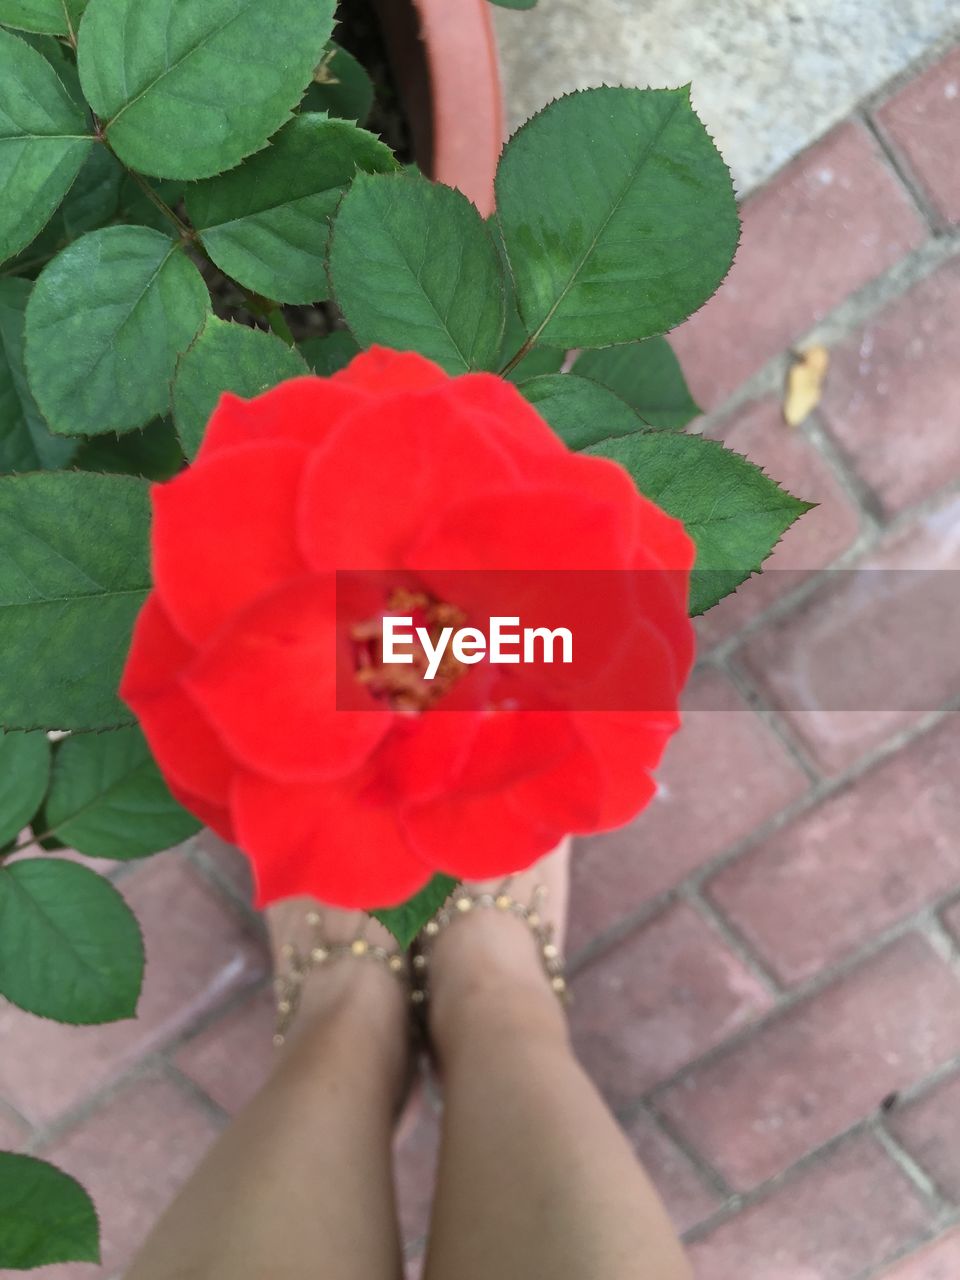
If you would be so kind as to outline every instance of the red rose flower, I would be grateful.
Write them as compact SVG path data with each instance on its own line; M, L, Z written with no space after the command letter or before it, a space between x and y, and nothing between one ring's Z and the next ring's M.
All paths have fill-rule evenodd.
M247 852L255 869L259 904L302 893L344 907L388 906L406 899L439 870L460 878L496 877L530 865L569 831L588 832L620 825L641 810L655 791L651 773L678 722L676 703L694 652L685 594L695 549L680 524L640 495L619 465L570 452L510 384L488 373L451 378L419 355L372 349L332 378L297 378L249 402L225 394L211 419L195 465L153 491L153 590L138 620L120 692L136 714L174 795L201 819ZM517 670L446 663L429 685L409 668L380 665L378 635L383 614L405 612L430 628L469 615L501 571L642 570L644 588L609 606L625 624L618 657L603 677L608 687L640 669L648 710L582 710L558 696L560 710L519 708L498 686ZM547 613L554 576L545 571L535 604ZM338 587L337 570L362 571ZM614 590L590 604L602 613ZM475 594L473 601L449 598L452 590Z

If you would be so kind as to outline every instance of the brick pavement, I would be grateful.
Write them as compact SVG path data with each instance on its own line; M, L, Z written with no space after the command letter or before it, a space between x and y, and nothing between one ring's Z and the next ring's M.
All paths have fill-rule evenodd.
M700 624L701 656L686 727L667 752L661 797L625 831L581 843L571 928L574 1039L689 1240L699 1280L955 1280L960 1273L960 814L957 795L956 639L943 598L904 583L883 609L830 567L877 564L956 568L960 507L960 213L956 142L960 132L960 49L858 110L747 201L742 256L722 294L676 334L676 344L708 415L703 426L821 505L784 538L769 577L755 580ZM49 1153L100 1193L107 1265L46 1268L48 1280L115 1276L165 1200L269 1068L270 1015L263 949L236 855L204 838L184 849L114 873L144 923L149 961L140 1021L106 1030L61 1028L0 1009L0 1144ZM413 1276L421 1253L438 1125L433 1103L398 1142L402 1217ZM788 347L823 340L833 353L824 402L801 429L786 429L777 412ZM811 685L830 697L838 669L854 673L861 710L810 711L799 694ZM883 710L884 689L897 689L894 710Z

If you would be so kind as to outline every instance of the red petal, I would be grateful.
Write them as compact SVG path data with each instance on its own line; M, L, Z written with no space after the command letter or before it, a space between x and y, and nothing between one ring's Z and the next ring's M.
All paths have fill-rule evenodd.
M248 401L229 392L223 394L208 423L196 461L205 462L220 451L255 443L291 442L311 447L324 443L333 427L368 398L358 386L335 384L332 380L306 376L287 381Z
M636 817L655 795L656 789L651 773L658 765L667 744L680 723L678 713L611 712L579 712L572 717L578 734L596 761L602 786L594 831L614 829Z
M258 907L283 898L307 894L336 907L368 909L399 904L426 884L434 870L413 852L399 828L393 808L377 801L365 788L366 772L337 783L306 786L275 783L252 774L240 774L235 785L232 806L240 842L255 866Z
M253 770L288 781L327 779L349 773L369 755L390 728L394 714L384 710L352 679L352 655L343 652L345 632L337 626L333 575L326 578L302 578L257 601L231 621L192 666L184 682L240 763ZM338 655L342 677L339 686L341 700L351 695L358 710L338 710Z
M567 447L512 383L490 373L475 373L461 376L455 379L457 401L489 416L488 429L515 454L527 462L542 461L550 457L561 458L574 457Z
M426 711L415 717L396 716L392 730L378 749L374 762L383 791L401 803L431 799L453 787L469 756L482 720L479 711Z
M595 497L584 497L575 488L517 487L445 504L403 557L405 566L454 570L593 570L626 568L629 546L619 508Z
M207 640L239 609L267 591L306 571L296 542L294 514L301 482L309 452L302 446L284 442L270 445L250 445L222 452L151 490L154 510L152 543L154 579L158 593L175 625L195 644Z
M301 492L299 515L303 550L313 569L367 569L399 567L403 552L430 513L486 488L521 487L522 478L510 453L461 409L451 389L457 384L448 380L442 391L398 395L357 412L333 437L328 447L311 459Z
M169 788L175 799L224 840L232 844L236 843L233 824L229 809L220 807L179 787L171 782Z
M553 847L571 827L573 817L583 822L585 805L593 812L596 781L589 777L585 788L572 780L568 767L580 744L566 715L548 712L495 713L482 719L470 755L452 793L405 809L401 818L415 848L428 861L453 875L476 878L507 874L525 867ZM531 802L538 789L544 794L544 803ZM549 776L554 770L561 775L555 786Z
M180 684L181 673L195 653L174 628L154 593L150 595L138 618L127 663L120 686L120 694L134 712L168 785L198 797L201 803L225 808L234 767L219 737ZM194 804L187 805L195 812L199 812Z
M478 795L455 795L407 810L402 815L403 829L415 849L441 871L460 879L483 879L511 874L530 866L557 844L566 833L562 827L544 828L536 820L517 812L509 790Z
M339 386L355 387L380 395L398 392L419 390L450 381L449 377L437 364L414 352L401 352L375 345L353 358L346 368L332 375L331 381Z

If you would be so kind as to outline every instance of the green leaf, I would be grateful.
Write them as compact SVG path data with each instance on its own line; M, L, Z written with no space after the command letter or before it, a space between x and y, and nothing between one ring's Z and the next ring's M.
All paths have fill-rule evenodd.
M691 583L690 613L694 616L705 612L755 572L793 522L814 505L793 497L744 457L705 437L651 432L601 442L585 452L610 458L624 466L642 493L684 524L698 551Z
M99 1227L96 1211L88 1194L76 1180L47 1162L28 1155L0 1151L0 1269L25 1270L60 1262L100 1262Z
M658 90L604 87L572 94L550 104L514 134L503 152L496 180L497 215L516 288L520 313L528 331L542 341L565 347L610 345L663 333L690 315L711 296L729 269L737 243L739 225L731 177L719 153L691 106L688 89Z
M67 36L71 27L75 31L88 0L0 0L0 24L28 32Z
M50 745L44 733L5 733L0 730L0 846L14 839L35 815L45 795L50 773Z
M30 281L12 277L0 280L0 473L59 468L68 465L76 450L76 443L51 434L29 388L23 361L24 314L32 286Z
M301 353L314 372L321 376L329 376L348 365L361 349L349 331L341 329L325 335L304 340L299 347Z
M116 695L134 620L150 588L148 485L134 478L67 472L49 472L0 478L0 652L0 725L6 728L104 729L130 723L133 717Z
M113 155L101 144L91 150L59 212L67 242L103 226L118 214L124 171Z
M13 261L12 266L20 269L20 262L38 260L38 266L84 233L105 225L118 216L120 195L125 180L123 168L106 147L97 144L90 151L65 199L39 236ZM164 222L163 230L169 230L169 222Z
M171 220L146 193L141 185L132 174L127 174L121 187L120 211L123 221L154 228L168 237L171 233ZM142 178L142 183L152 190L172 210L183 197L184 183L172 181L150 180Z
M46 266L39 277L27 308L26 361L30 387L52 430L69 435L120 432L135 428L166 412L178 354L187 349L209 310L209 296L201 275L176 242L149 228L114 226L83 236Z
M335 295L349 327L364 348L376 342L399 350L417 350L453 374L494 365L504 324L504 290L498 252L476 208L461 193L409 172L391 175L358 176L342 200L330 244L330 273Z
M17 34L48 61L62 79L62 73L69 64L65 44L56 35L28 32L19 27ZM3 8L4 0L0 0L0 12ZM11 26L14 24L5 24Z
M397 907L380 909L371 912L393 935L402 949L406 949L426 922L437 912L456 887L457 881L443 874L437 874L415 895Z
M164 417L142 429L119 436L111 435L99 436L83 442L75 458L75 467L85 471L141 476L153 480L167 480L184 468L185 460L172 420Z
M537 0L491 0L491 3L504 8L516 10L530 10L537 4Z
M140 173L195 180L224 172L261 147L291 115L321 58L333 26L333 0L192 0L91 0L79 32L78 63L85 97L106 127L106 137L121 159Z
M643 342L585 352L578 357L572 371L608 387L633 407L647 424L658 429L677 430L685 426L702 411L690 395L679 361L665 338L655 337Z
M353 55L331 41L301 104L302 111L325 112L333 117L354 121L362 124L369 114L374 101L374 86L366 71Z
M70 735L56 749L49 792L44 805L45 827L71 848L92 857L130 860L176 846L200 829L201 824L173 798L156 765L139 727L128 727L107 733Z
M572 374L548 374L520 384L519 390L570 448L578 450L609 438L635 433L643 429L643 424L633 409L610 390L585 378Z
M0 865L0 995L26 1011L72 1025L90 1025L120 1020L134 1016L142 982L144 955L139 925L123 898L105 878L75 862L42 856Z
M0 29L0 188L4 192L0 207L0 260L9 258L31 243L55 212L76 177L94 142L86 119L47 60L22 39Z
M516 384L544 374L558 373L563 365L566 354L562 348L536 345L504 376ZM505 367L525 345L528 335L516 308L516 303L504 263L505 273L504 277L507 288L506 324L496 365L497 370ZM490 218L488 225L499 241L499 232L496 228L494 220Z
M545 375L559 373L565 359L565 352L560 348L536 346L509 372L505 376L507 380L517 384Z
M370 173L390 171L398 167L391 151L375 136L346 121L308 114L294 118L267 147L235 170L191 188L186 201L189 216L211 258L228 275L247 288L279 302L306 304L327 298L326 256L330 222L343 192L358 170Z
M287 346L279 337L211 316L193 344L180 360L173 389L174 422L185 453L190 460L196 456L208 421L221 395L226 391L248 398L255 396L287 379L308 374L307 365L297 351Z

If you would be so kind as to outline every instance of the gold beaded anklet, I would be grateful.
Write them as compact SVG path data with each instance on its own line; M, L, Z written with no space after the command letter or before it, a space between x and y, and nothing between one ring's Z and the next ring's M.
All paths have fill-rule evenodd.
M321 929L321 915L312 910L306 914L306 922L311 931L311 944L305 953L289 942L281 946L281 953L288 966L286 972L275 977L274 988L277 999L276 1010L276 1024L273 1042L278 1048L284 1044L287 1033L299 1006L303 984L311 972L326 966L343 957L368 958L385 965L403 985L409 987L410 981L403 954L399 950L391 951L370 942L361 935L349 942L331 943L324 938ZM415 1005L423 998L419 990L410 990L410 999Z
M542 921L541 907L547 895L546 886L535 886L529 905L521 903L506 892L509 882L505 882L496 893L471 894L462 889L456 890L453 896L420 931L412 959L413 973L422 994L420 1003L427 997L426 979L429 966L429 955L437 936L454 921L467 915L474 910L492 908L500 912L513 914L524 921L534 936L542 966L551 988L563 1004L572 1000L564 974L564 965L559 948L553 940L554 928L552 923Z

